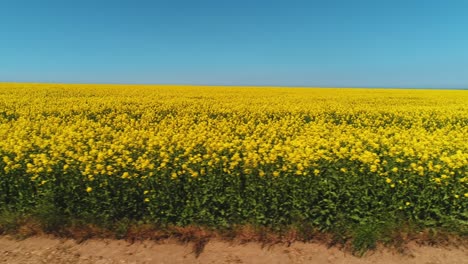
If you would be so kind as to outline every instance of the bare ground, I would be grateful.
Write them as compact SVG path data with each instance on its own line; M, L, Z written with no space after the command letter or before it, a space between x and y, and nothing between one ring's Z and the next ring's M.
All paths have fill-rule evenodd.
M238 244L217 240L211 240L197 258L193 251L194 247L190 244L182 244L174 240L136 242L132 243L123 240L91 239L81 243L77 243L73 240L44 236L36 236L21 240L14 239L6 236L0 236L0 263L20 264L33 263L45 263L49 264L64 263L94 263L99 264L122 263L263 263L273 264L278 263L312 263L323 264L327 263L354 264L374 263L379 264L399 264L403 263L418 264L468 264L468 251L466 246L436 247L409 244L404 253L399 253L394 250L383 248L370 252L360 258L336 248L329 248L325 245L316 243L306 243L296 242L289 246L285 245L278 245L263 247L257 243Z

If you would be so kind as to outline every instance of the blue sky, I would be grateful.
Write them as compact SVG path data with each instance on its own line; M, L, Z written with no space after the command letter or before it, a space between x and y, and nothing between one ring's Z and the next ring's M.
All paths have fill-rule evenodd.
M468 1L446 0L399 0L387 1L365 0L280 1L270 0L124 0L79 0L0 0L0 81L94 83L154 83L299 86L468 88Z

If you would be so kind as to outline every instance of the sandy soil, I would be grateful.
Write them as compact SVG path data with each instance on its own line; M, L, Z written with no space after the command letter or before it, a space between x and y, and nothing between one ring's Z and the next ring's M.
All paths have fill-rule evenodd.
M94 263L99 264L122 263L261 263L267 264L284 263L312 263L323 264L327 263L352 264L374 263L381 264L399 264L403 263L420 264L463 264L468 263L468 251L466 247L451 248L409 245L407 253L403 254L386 249L381 249L368 253L364 257L359 258L335 248L328 248L324 245L311 243L306 244L297 242L290 246L282 245L276 245L269 247L263 247L257 243L236 244L220 241L210 241L198 257L194 255L192 245L188 244L184 245L171 240L160 242L147 241L131 243L120 240L105 240L91 239L79 244L72 240L41 236L28 238L24 240L17 240L4 236L0 236L0 263L18 264L33 263Z

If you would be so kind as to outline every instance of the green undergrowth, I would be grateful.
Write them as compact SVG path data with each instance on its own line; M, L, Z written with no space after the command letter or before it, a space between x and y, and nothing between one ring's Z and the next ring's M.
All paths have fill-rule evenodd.
M162 225L142 220L138 221L126 218L111 221L93 218L87 218L79 219L68 216L61 210L44 203L33 211L26 213L8 210L0 211L0 235L9 235L21 239L36 235L52 235L58 237L75 239L79 242L93 238L100 238L123 239L130 241L175 239L183 243L193 243L194 252L197 256L202 252L205 245L212 239L218 239L228 241L236 241L241 243L252 242L260 243L264 246L279 244L289 245L295 242L308 242L323 243L329 246L335 246L359 256L363 256L367 251L376 249L379 244L402 252L409 242L414 241L418 243L432 245L456 245L467 242L467 230L466 225L462 228L458 225L433 228L424 227L420 224L406 222L397 216L388 215L379 219L363 219L359 222L346 222L343 217L338 219L333 228L325 232L320 230L310 222L297 222L289 225L277 226L264 226L251 224L235 225L228 227L217 227L202 225Z
M443 187L429 183L428 178L417 175L402 175L401 186L392 187L379 175L362 175L351 169L345 172L332 164L326 164L327 176L296 177L291 175L278 176L252 176L210 175L194 178L188 175L174 179L164 174L159 177L132 179L124 179L116 177L101 177L87 183L80 175L47 174L43 184L39 186L23 174L7 174L0 177L0 232L27 236L37 232L84 239L98 236L131 239L166 237L183 237L183 241L190 241L195 237L202 245L210 237L217 236L236 239L246 237L245 233L248 228L252 241L274 243L321 240L331 245L345 246L359 256L380 244L395 245L403 244L414 237L423 237L422 241L437 243L451 236L465 239L468 234L468 198L453 196L454 192L463 193L464 183L457 182ZM187 228L202 235L186 236Z

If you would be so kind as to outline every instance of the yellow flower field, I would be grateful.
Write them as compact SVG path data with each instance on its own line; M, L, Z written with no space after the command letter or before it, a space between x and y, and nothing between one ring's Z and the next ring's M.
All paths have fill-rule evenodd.
M46 205L63 214L72 217L111 221L125 218L159 223L180 225L195 224L222 226L247 223L272 226L307 222L321 230L332 230L339 223L362 223L395 217L427 226L450 226L466 228L468 201L468 92L451 90L422 90L244 87L28 84L2 83L0 89L0 208L28 213Z

